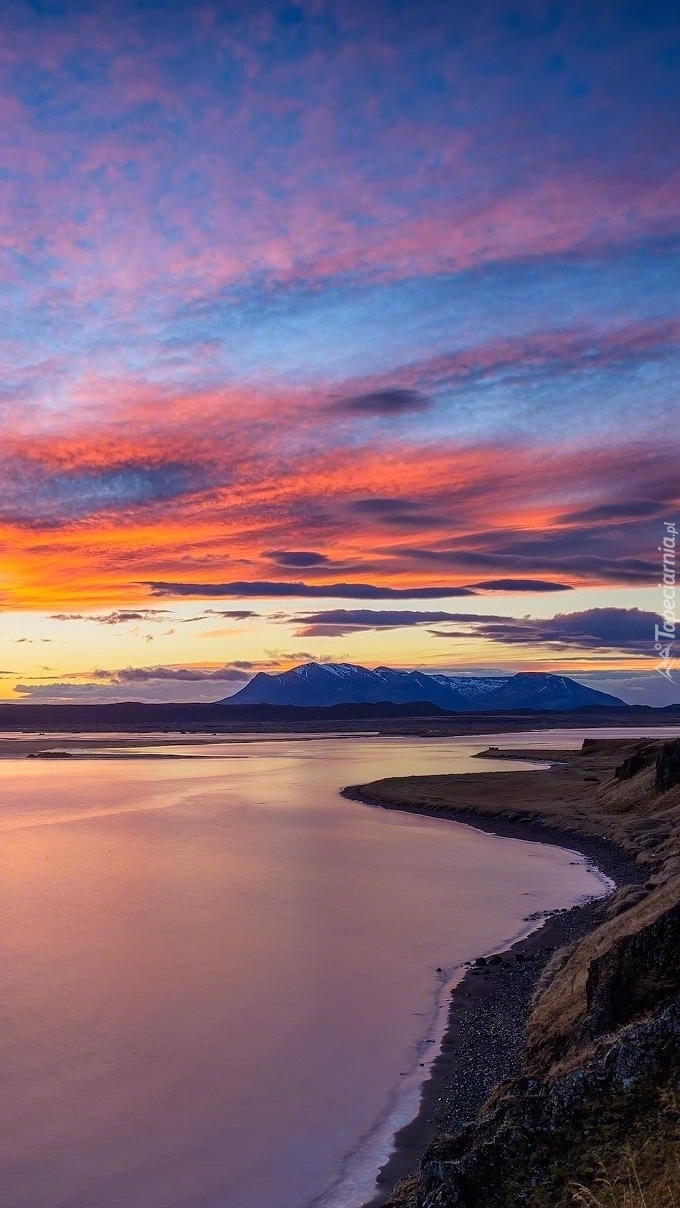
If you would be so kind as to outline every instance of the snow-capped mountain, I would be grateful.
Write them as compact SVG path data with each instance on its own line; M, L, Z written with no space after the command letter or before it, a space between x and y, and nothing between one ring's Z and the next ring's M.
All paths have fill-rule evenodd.
M391 703L428 702L453 711L492 711L524 708L554 710L567 710L585 706L619 706L625 703L618 698L585 686L568 677L546 673L521 673L506 677L484 677L435 675L381 667L371 670L351 664L318 664L310 662L279 674L258 673L243 689L221 702L228 705L267 704L285 706L326 706L348 703Z

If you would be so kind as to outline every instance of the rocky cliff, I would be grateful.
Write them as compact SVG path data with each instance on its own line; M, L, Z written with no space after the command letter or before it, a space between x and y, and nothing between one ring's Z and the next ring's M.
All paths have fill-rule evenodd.
M666 1208L680 1201L680 738L669 742L585 742L579 754L554 753L560 759L551 772L516 774L511 802L497 788L491 798L487 777L420 778L410 782L411 801L438 813L510 817L589 836L600 835L624 848L645 869L645 884L624 887L607 903L598 926L576 944L555 954L536 988L528 1021L526 1046L521 1073L498 1086L476 1119L455 1136L442 1136L428 1147L417 1174L393 1192L389 1208L557 1208L578 1202L610 1208ZM396 780L365 787L366 794L376 802L407 809L407 791ZM521 781L528 777L533 788L522 795ZM543 789L536 792L534 781L542 776Z

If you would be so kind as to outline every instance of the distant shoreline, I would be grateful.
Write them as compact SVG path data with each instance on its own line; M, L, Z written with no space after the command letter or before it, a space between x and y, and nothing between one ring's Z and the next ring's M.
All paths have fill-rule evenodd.
M309 707L305 706L235 705L225 703L161 704L130 702L99 704L46 704L0 701L0 734L34 737L58 734L126 734L194 738L222 738L262 734L325 734L339 729L358 734L377 731L382 735L439 737L560 728L653 727L680 725L680 705L661 707L644 706L584 707L559 711L524 708L497 712L483 711L450 712L422 701L408 704L381 703Z
M484 738L494 735L517 733L519 721L505 730L498 728L508 724L507 720L486 714L486 725L481 724L480 716L476 715L479 730L473 730L469 722L444 729L424 729L421 721L417 727L377 725L375 721L354 727L335 724L318 728L252 728L225 732L170 730L77 729L3 731L0 726L0 760L10 758L40 757L40 761L60 761L46 753L57 749L66 751L73 760L92 759L100 760L117 759L203 759L208 756L184 751L170 752L164 749L171 745L179 747L203 746L207 748L229 742L244 744L266 742L280 743L288 741L311 742L324 740L383 739L405 737L438 740L457 737ZM522 719L526 732L540 732L546 729L599 729L597 725L574 716L559 726L550 714L540 718ZM513 753L508 748L490 749L487 758L510 759ZM655 724L648 729L676 732L676 728L667 721L653 719ZM534 762L546 762L545 753L538 749L530 756ZM482 829L483 819L475 813L470 820ZM134 751L136 747L155 748L159 750ZM419 807L414 812L428 812ZM394 804L389 808L406 808ZM386 804L381 800L372 804Z
M542 925L501 953L499 962L471 967L451 992L446 1027L441 1047L421 1090L420 1108L414 1119L395 1134L392 1153L377 1175L375 1195L362 1208L383 1208L397 1184L414 1174L428 1146L443 1135L455 1133L473 1119L496 1084L519 1071L524 1047L525 1029L530 1000L541 973L555 949L580 939L602 921L602 898L550 915ZM495 835L555 846L578 853L614 882L615 890L627 884L643 884L647 874L615 841L571 831L530 817L523 819L481 815L472 810L431 808L421 802L395 801L372 791L370 786L349 786L341 791L345 798L372 806L455 821ZM512 772L517 788L527 776L549 776L549 772ZM513 756L528 758L536 753L517 751ZM499 773L470 774L483 779ZM496 796L495 809L504 809Z

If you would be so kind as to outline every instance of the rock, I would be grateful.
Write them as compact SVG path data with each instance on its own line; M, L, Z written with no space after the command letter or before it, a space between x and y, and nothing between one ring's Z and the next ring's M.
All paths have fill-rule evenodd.
M680 783L680 739L676 739L670 742L664 743L656 759L654 788L658 792L665 792Z
M614 775L617 780L622 781L630 779L647 766L649 766L651 756L645 748L640 748L625 759L620 765L615 768Z
M635 1119L649 1107L649 1086L668 1084L680 1063L680 1003L676 1000L649 1019L622 1031L611 1044L606 1044L580 1067L545 1082L524 1076L503 1085L504 1093L490 1101L479 1118L454 1137L445 1137L431 1145L421 1162L420 1177L408 1208L502 1208L531 1199L531 1191L554 1177L554 1172L562 1169L576 1137L591 1136L595 1142L603 1124L602 1101L608 1102L608 1123L613 1116L623 1120ZM570 1159L565 1169L565 1183L573 1186L573 1168Z
M607 918L612 919L623 913L643 900L647 895L646 887L638 886L628 886L618 892L611 901L605 912Z
M590 965L586 986L587 1015L581 1030L584 1041L589 1041L631 1022L654 1009L668 997L680 993L680 902L676 902L650 923L631 934L621 936L603 956L595 958Z

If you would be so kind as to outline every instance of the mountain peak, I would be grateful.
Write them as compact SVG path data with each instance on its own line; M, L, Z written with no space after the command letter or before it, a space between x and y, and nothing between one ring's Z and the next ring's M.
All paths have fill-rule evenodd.
M594 707L621 706L624 701L586 686L566 676L543 672L519 672L514 675L486 677L436 674L380 666L372 670L350 663L318 663L310 661L285 672L271 674L260 672L242 689L221 703L316 707L341 704L426 702L454 712L526 709L566 710L590 705Z

